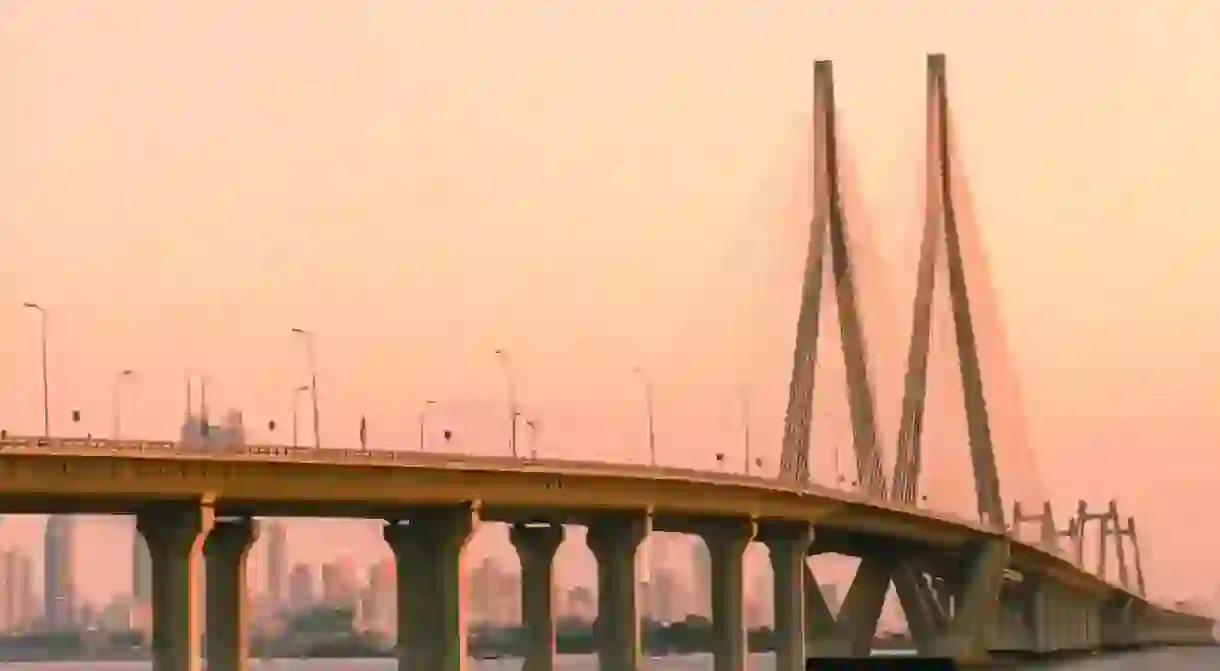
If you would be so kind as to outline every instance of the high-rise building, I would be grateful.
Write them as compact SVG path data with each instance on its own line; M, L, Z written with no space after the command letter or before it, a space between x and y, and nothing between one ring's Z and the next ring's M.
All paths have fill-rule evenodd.
M282 608L285 604L288 574L287 553L287 538L285 524L277 519L267 522L267 593L273 607Z
M73 540L75 523L73 517L62 515L52 515L48 517L45 531L44 570L44 618L46 627L53 631L63 631L71 628L75 622L76 608L73 566Z
M397 614L396 591L396 566L394 560L387 558L372 567L369 572L369 581L366 596L365 618L366 628L376 632L389 634L395 631Z
M23 561L28 560L16 548L6 550L0 559L0 580L2 580L2 601L3 607L0 611L0 618L2 622L4 631L15 631L20 629L26 618L26 605L30 588L28 583L23 581L29 578L23 574L22 567Z
M340 561L324 564L322 568L322 580L323 602L330 607L354 607L359 598L359 587L357 582L355 570L350 561L344 559Z
M150 604L152 597L152 578L151 555L146 542L133 523L131 531L132 541L132 599L137 604Z
M305 564L296 564L289 573L288 580L288 603L289 609L295 612L299 612L315 605L315 597L316 581L313 568Z
M692 545L692 569L693 583L692 588L693 602L691 606L691 614L710 618L711 612L710 594L711 576L711 562L710 553L705 543L701 540L696 540Z
M219 425L210 424L205 406L198 416L188 412L180 431L180 442L184 445L197 448L201 447L224 446L242 446L246 444L242 411L236 410L230 410Z

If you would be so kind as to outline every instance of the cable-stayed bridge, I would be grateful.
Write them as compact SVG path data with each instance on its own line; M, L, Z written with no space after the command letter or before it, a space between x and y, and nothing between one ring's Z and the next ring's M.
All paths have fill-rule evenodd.
M0 513L132 513L152 555L155 670L196 669L200 646L192 599L193 553L206 556L209 669L244 669L246 655L244 562L260 516L356 517L386 520L384 535L396 558L400 668L461 669L466 657L460 570L463 550L480 522L507 522L523 568L522 619L530 635L526 669L553 669L555 624L550 597L554 554L568 524L584 525L598 566L598 618L595 641L602 668L633 671L641 664L636 552L651 530L697 534L710 548L716 669L744 669L746 646L742 597L744 552L752 541L767 544L773 569L777 669L802 669L807 656L867 656L886 595L893 585L920 653L974 661L1002 651L1032 655L1170 644L1211 644L1212 621L1148 599L1135 521L1122 519L1113 501L1098 513L1084 504L1061 526L1037 478L1034 456L1023 431L1020 404L962 173L954 148L944 57L928 59L926 174L919 261L901 384L878 379L864 290L870 233L855 224L836 117L831 63L819 61L814 72L812 207L778 477L662 467L548 459L264 445L198 448L175 443L9 436L0 440ZM822 445L813 439L820 359L841 359L850 432L849 464L830 487L815 482L813 463ZM934 376L937 326L948 332L965 439L928 435L928 416L944 402L929 389ZM955 515L929 506L930 463L959 451L974 495L968 515ZM839 613L832 616L806 558L828 553L861 559ZM881 389L891 383L900 393L891 447L885 440ZM1084 563L1086 536L1095 523L1100 551L1097 569ZM824 346L829 324L837 327L838 351ZM1117 580L1109 579L1109 546L1117 551ZM937 296L949 306L938 323Z

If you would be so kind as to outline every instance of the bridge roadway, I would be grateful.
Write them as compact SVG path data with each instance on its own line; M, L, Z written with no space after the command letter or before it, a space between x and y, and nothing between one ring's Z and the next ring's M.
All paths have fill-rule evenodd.
M460 554L480 520L508 522L522 565L522 619L532 642L524 671L553 669L552 563L566 523L588 526L588 546L598 561L599 621L594 635L602 669L639 669L639 614L636 599L636 549L651 530L700 534L712 557L712 599L717 671L744 670L746 643L742 598L744 550L752 540L767 544L773 569L778 671L802 669L806 654L866 656L887 590L894 583L920 653L976 660L998 651L1035 655L1151 645L1211 644L1213 621L1163 606L1081 569L1055 549L1040 547L969 520L813 485L796 488L770 479L729 473L596 462L466 455L434 452L296 448L273 445L191 449L175 443L9 437L0 441L0 513L132 513L152 553L154 670L197 669L199 639L191 604L192 553L201 547L206 560L207 657L212 671L246 668L244 557L257 535L256 515L385 519L384 535L399 565L397 584L399 667L421 671L463 668L466 633L460 601ZM862 562L836 619L827 607L804 557L827 551L859 556Z

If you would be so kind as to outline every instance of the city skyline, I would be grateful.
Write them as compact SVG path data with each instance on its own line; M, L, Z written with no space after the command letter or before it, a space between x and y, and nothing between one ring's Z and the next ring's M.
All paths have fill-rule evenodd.
M0 427L36 435L43 426L36 323L20 303L36 300L49 311L52 423L65 431L107 433L113 376L128 367L142 376L122 392L126 436L172 437L183 369L206 369L222 404L245 409L254 438L286 440L293 390L309 378L292 326L317 331L325 445L356 446L358 419L367 415L372 445L413 447L419 403L430 397L478 409L457 435L462 447L494 454L504 451L504 380L491 352L512 350L524 405L542 414L541 451L640 463L646 458L641 388L629 371L643 365L656 378L659 455L666 463L711 467L738 444L736 393L746 363L758 365L752 380L755 444L774 466L796 286L787 275L804 210L787 202L805 138L793 128L807 107L809 62L833 52L841 75L846 136L885 249L909 248L923 79L915 53L934 41L954 55L954 93L983 233L996 275L1046 487L1063 519L1079 497L1098 502L1115 496L1141 520L1151 591L1185 596L1210 581L1216 557L1180 527L1181 511L1209 506L1216 439L1213 300L1214 235L1204 182L1218 139L1209 122L1218 103L1193 80L1209 66L1193 56L1207 17L1155 12L1132 3L1121 13L1093 5L1057 9L1060 29L1040 28L1041 4L984 13L965 7L935 10L893 36L877 25L877 7L777 9L763 18L720 7L694 19L680 9L564 10L565 32L547 12L514 16L498 30L527 35L486 41L467 5L414 17L393 9L250 10L233 26L216 9L106 10L97 22L79 20L80 6L5 8L1 46L16 53L0 91L23 104L0 112L0 138L12 150L0 159L0 235L9 254L0 283L0 309L12 325L0 335ZM289 522L302 554L320 563L333 551L313 537L349 542L368 558L387 554L368 523ZM125 549L79 573L87 595L128 579ZM126 547L113 525L82 519L76 540L85 547ZM27 549L42 535L41 519L8 518L0 532ZM750 314L740 293L762 299L761 336L730 328ZM1122 56L1145 35L1173 34L1135 64ZM1175 208L1163 238L1149 237L1145 224L1169 202ZM625 34L643 46L598 77ZM235 74L191 52L249 59ZM477 552L506 552L498 530L476 538ZM548 52L571 49L569 63L543 67ZM122 72L139 74L139 95L120 86ZM416 33L425 22L439 34L480 39L430 39ZM495 61L501 84L477 76ZM1183 118L1165 124L1157 100ZM1092 57L1074 51L1088 31ZM462 91L449 81L484 82ZM1043 38L1033 54L1027 32Z

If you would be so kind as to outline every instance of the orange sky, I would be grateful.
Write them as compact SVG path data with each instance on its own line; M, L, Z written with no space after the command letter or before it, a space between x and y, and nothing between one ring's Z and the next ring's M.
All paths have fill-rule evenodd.
M776 462L805 225L799 198L812 59L834 58L843 133L858 176L853 183L894 281L895 322L904 334L917 228L925 52L946 52L959 145L1022 389L1042 482L1064 516L1079 496L1100 502L1113 495L1141 520L1150 587L1160 594L1211 592L1218 550L1197 541L1214 486L1217 394L1216 233L1213 179L1220 144L1215 35L1220 8L1204 3L1073 2L978 3L946 0L898 9L894 3L533 2L530 10L493 2L4 2L0 11L0 307L10 327L0 332L0 424L12 431L38 431L41 421L35 316L19 304L36 299L51 311L52 419L62 434L71 407L84 410L86 430L107 433L113 372L134 367L142 379L124 391L127 435L168 436L181 420L183 369L207 370L216 406L240 406L252 425L288 421L292 387L304 380L303 352L290 327L317 330L325 442L354 444L360 414L366 414L375 447L415 446L415 411L424 397L462 403L464 447L487 452L505 449L496 429L505 386L492 350L512 351L525 405L540 418L539 449L553 455L644 459L638 364L656 379L662 460L710 468L715 451L739 452L738 387L749 387L755 448ZM122 524L90 524L81 543L116 543L116 561L81 572L86 594L127 588ZM354 554L380 552L367 525L339 525ZM10 518L3 527L10 542L33 545L42 521ZM310 561L334 556L332 535L324 548L297 532L293 552Z

